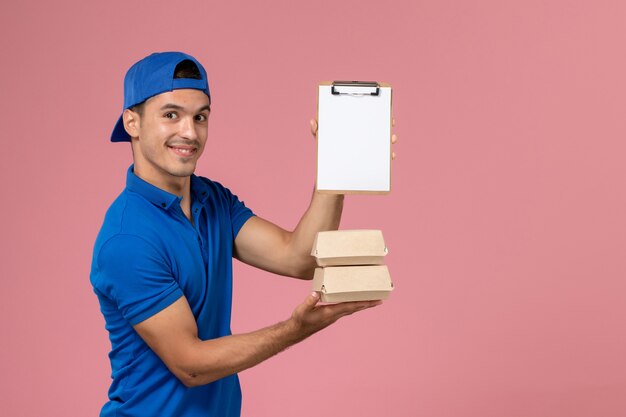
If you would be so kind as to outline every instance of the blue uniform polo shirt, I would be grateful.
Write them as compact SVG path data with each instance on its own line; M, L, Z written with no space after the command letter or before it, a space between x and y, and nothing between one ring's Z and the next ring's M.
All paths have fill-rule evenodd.
M164 309L182 296L186 297L197 322L199 339L206 340L230 335L232 291L232 256L234 240L242 226L253 214L237 197L219 183L193 175L191 179L191 209L194 225L186 218L180 206L181 199L146 182L134 174L132 165L128 170L126 188L108 210L95 244L90 278L104 316L112 347L109 357L112 369L112 382L109 392L109 400L102 409L101 416L169 416L184 417L207 416L232 417L241 415L241 392L237 375L233 375L200 387L187 388L175 377L132 327Z

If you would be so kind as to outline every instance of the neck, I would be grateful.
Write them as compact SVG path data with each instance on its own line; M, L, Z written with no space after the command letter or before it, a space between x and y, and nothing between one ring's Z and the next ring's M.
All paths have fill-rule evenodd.
M177 177L170 175L166 176L160 175L152 171L143 169L135 163L133 173L143 180L165 191L177 196L182 197L180 204L183 211L187 218L191 220L190 199L190 188L191 180L190 176L182 177Z
M133 173L143 180L159 188L172 194L185 197L185 195L189 196L190 188L190 176L185 176L179 177L168 174L164 175L153 170L145 169L139 164L134 164Z

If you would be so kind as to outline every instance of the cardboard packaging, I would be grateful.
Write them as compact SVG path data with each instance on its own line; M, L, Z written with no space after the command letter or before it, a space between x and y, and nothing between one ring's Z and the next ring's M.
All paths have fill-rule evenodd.
M327 231L319 232L315 239L311 255L315 257L318 265L322 267L331 266L364 265L384 265L384 258L388 251L385 244L381 230L339 230L337 231Z
M313 281L313 290L321 293L321 302L328 302L332 303L341 302L375 300L384 300L388 298L393 287L387 266L383 265L376 265L374 266L351 266L320 268L316 268Z
M340 230L338 231L324 231L317 234L313 245L312 254L320 267L316 268L313 281L313 290L321 293L321 301L334 303L341 302L375 300L383 300L388 298L393 286L388 269L384 264L384 256L388 253L381 230Z

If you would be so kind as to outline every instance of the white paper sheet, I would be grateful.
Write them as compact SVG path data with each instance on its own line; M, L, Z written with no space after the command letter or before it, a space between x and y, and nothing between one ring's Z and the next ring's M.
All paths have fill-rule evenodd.
M336 95L331 94L331 85L320 85L318 103L318 135L317 190L330 192L385 193L390 191L391 139L391 87L380 87L379 95L342 94Z

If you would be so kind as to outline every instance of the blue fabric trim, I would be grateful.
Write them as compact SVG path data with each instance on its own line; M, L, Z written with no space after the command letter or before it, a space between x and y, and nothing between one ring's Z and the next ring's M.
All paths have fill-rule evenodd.
M170 293L166 297L161 299L154 305L148 309L144 310L137 314L133 316L127 317L131 325L135 325L140 323L158 313L168 307L172 304L179 299L184 296L184 295L178 286L170 288Z

